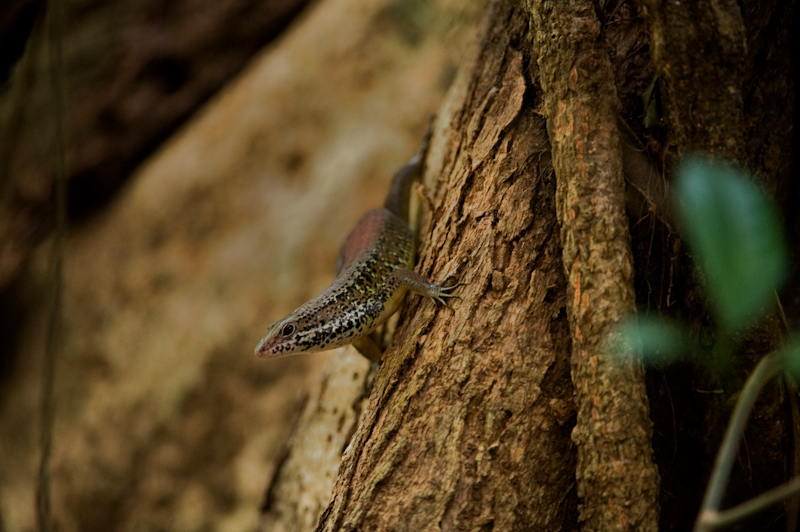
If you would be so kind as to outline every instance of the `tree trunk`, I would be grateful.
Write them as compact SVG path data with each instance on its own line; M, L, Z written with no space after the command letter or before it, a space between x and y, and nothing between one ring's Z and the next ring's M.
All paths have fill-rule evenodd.
M132 171L250 60L264 46L282 32L309 1L305 0L235 1L210 2L190 0L174 0L167 8L161 0L81 1L60 0L63 8L65 88L61 97L68 102L68 138L80 140L68 143L68 207L72 219L86 219L113 198ZM0 88L0 292L13 282L52 227L53 158L42 155L54 151L53 96L54 81L50 70L49 43L43 31L36 31L27 44L27 50L7 85ZM0 18L0 84L7 78L8 62L18 58L5 56L17 47L12 39L22 40L46 2L34 0L5 1Z
M578 518L583 530L668 530L690 528L730 409L723 397L712 393L720 384L699 367L653 368L647 379L656 433L654 446L642 371L633 360L613 365L612 330L619 318L634 310L632 272L639 304L678 313L701 330L707 320L702 291L694 281L691 264L676 235L663 177L677 159L669 153L697 147L746 160L740 131L721 136L713 121L723 112L727 129L747 121L741 89L731 89L719 103L732 111L698 112L717 98L719 77L740 88L743 78L753 84L758 72L742 72L743 32L718 23L719 35L709 35L707 18L696 15L689 33L702 33L720 52L687 80L674 68L660 87L666 117L654 131L643 129L641 97L658 69L668 69L669 54L650 60L647 45L674 47L684 32L664 37L651 18L637 18L635 6L620 2L587 8L579 14L546 11L552 4L531 2L536 46L524 12L512 2L499 0L489 6L475 55L463 68L440 113L426 175L432 208L421 227L420 271L437 282L466 282L451 310L410 299L356 431L344 455L329 505L316 530L439 530L460 529L539 530L576 528ZM743 459L760 466L749 469L751 492L757 493L787 477L793 447L785 393L777 386L768 390L748 434L748 444L767 452L760 458L743 449ZM745 339L738 368L739 383L759 357L778 345L774 319ZM631 186L625 193L633 227L633 252L622 207L622 167ZM772 49L780 44L762 41L764 13L748 29L750 39ZM778 531L784 526L777 508L757 522ZM726 5L718 16L732 24L742 18L735 5ZM730 502L742 500L741 469L732 481ZM761 111L757 112L788 132L790 124ZM654 458L670 487L660 490ZM553 239L558 228L555 212L559 213L563 244ZM679 421L682 415L696 419L692 428ZM555 177L550 162L551 142L556 155ZM788 153L785 138L772 144ZM691 87L694 92L687 100L677 96ZM591 215L597 214L601 224L592 230ZM573 363L572 384L566 372L568 360ZM776 91L762 85L750 94ZM570 428L577 447L577 457L568 437ZM677 456L684 479L674 471ZM548 115L549 144L542 114ZM563 46L551 35L564 35ZM774 173L766 181L780 184ZM681 43L686 54L698 54Z
M544 119L535 110L541 95L531 78L531 35L523 11L509 2L494 2L489 8L475 55L461 72L442 107L426 172L426 183L435 209L424 216L419 271L440 284L466 283L459 290L460 300L445 309L415 298L408 302L356 433L345 454L331 501L317 530L432 530L436 529L559 530L575 526L575 498L571 470L576 456L569 437L574 415L569 378L569 336L564 306L565 290L555 209L555 190Z

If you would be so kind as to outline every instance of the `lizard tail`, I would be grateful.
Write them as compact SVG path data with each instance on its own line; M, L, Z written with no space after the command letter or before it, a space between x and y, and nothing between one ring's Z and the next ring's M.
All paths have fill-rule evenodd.
M428 122L428 126L418 151L394 176L385 202L384 207L408 223L408 215L411 183L417 179L421 175L433 130L433 125L436 114L431 114Z

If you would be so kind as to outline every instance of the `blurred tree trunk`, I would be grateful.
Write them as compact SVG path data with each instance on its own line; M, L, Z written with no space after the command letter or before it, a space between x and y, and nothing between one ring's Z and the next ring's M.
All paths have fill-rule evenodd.
M167 4L152 0L123 1L57 0L63 3L64 50L68 137L68 208L72 219L86 219L108 203L134 169L225 84L234 77L259 50L282 33L307 4L308 0L272 0L266 3L247 0L202 1L180 0ZM15 0L0 10L0 132L0 295L25 267L37 245L49 235L52 228L52 188L53 160L46 155L53 149L53 108L51 92L53 85L49 70L48 41L39 23L25 45L29 29L46 3L33 0ZM25 52L6 84L7 73L23 48Z
M546 122L581 88L579 78L595 74L577 61L575 69L547 70L549 84L540 83L541 54L549 50L548 35L565 36L566 50L579 40L576 19L559 15L537 22L541 3L496 0L488 7L473 59L464 65L440 112L425 177L432 210L424 208L418 270L440 284L466 283L458 292L462 299L444 309L410 296L369 398L344 453L332 496L316 530L615 530L684 530L692 526L731 407L730 397L758 359L780 344L777 322L771 318L744 338L732 387L696 365L649 369L646 379L634 368L597 377L611 352L592 354L591 330L611 307L611 324L634 305L628 296L586 296L596 281L572 276L573 259L562 265L562 239L571 240L570 217L586 215L572 208L557 219L556 181L561 179L550 158L553 138L578 139L603 119L613 141L586 149L587 157L624 156L609 172L625 173L632 240L618 254L633 253L634 281L620 258L619 282L633 282L638 306L689 321L706 347L712 345L703 293L694 280L692 265L673 230L665 178L680 153L699 148L731 157L745 164L772 189L791 191L789 205L797 206L796 185L790 185L792 112L776 113L775 101L792 109L793 75L765 79L775 68L794 73L787 43L793 3L764 5L702 2L677 13L661 3L571 2L597 42L587 41L608 71L594 80L597 99L588 101L584 123ZM740 467L731 482L727 504L739 503L793 475L796 444L786 390L777 384L765 392L740 453ZM273 478L272 493L283 493L265 506L265 523L281 522L275 511L284 497L301 499L301 492L280 489L296 472ZM757 518L759 529L784 530L794 522L790 505L773 508ZM646 129L642 96L652 83L657 119ZM309 407L296 435L319 423ZM287 462L302 470L305 457L289 448ZM582 208L610 200L601 189ZM796 308L797 281L791 282L788 308ZM577 350L586 337L589 355L581 364ZM748 136L770 133L768 149ZM576 415L574 397L585 402L586 418ZM593 254L587 264L590 272L602 268ZM596 103L604 94L614 95L609 107ZM581 466L580 452L598 453ZM350 405L326 403L328 413ZM797 215L788 218L797 236ZM653 433L648 418L648 401L652 406ZM702 51L691 44L702 35ZM599 329L602 344L609 330ZM622 391L631 382L636 392Z
M57 401L51 474L53 527L63 531L251 530L257 525L265 484L292 423L299 393L311 388L327 358L341 364L321 380L322 400L315 402L314 389L304 402L311 415L327 410L330 424L297 433L290 444L318 452L294 499L314 526L328 500L343 448L352 432L364 370L358 354L350 360L340 352L266 362L253 357L253 348L266 325L329 284L341 238L365 210L380 202L390 175L416 148L428 114L438 107L456 71L456 58L482 10L481 4L438 0L421 4L389 1L329 0L314 3L278 41L257 55L248 67L135 173L104 212L70 228L65 250L64 341L58 361L54 396ZM34 506L38 444L39 395L48 285L47 246L40 246L0 304L0 507L6 530L35 531ZM144 105L149 127L166 117L153 106ZM78 149L85 137L68 135L67 142ZM330 480L312 493L302 486ZM279 3L245 2L267 10ZM239 1L206 5L212 11ZM37 99L18 111L32 113ZM320 508L308 503L319 492ZM332 397L345 397L345 411ZM148 1L169 10L176 5ZM288 459L278 473L290 472ZM229 42L224 30L214 37ZM179 23L198 29L180 16ZM210 44L201 31L199 42ZM0 225L9 220L0 212Z

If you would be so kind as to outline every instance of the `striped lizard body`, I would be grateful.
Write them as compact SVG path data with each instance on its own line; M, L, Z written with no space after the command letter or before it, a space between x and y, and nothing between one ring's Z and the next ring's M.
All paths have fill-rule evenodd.
M408 224L408 211L411 183L421 175L432 132L431 122L418 152L394 177L384 205L365 214L347 237L341 248L337 277L331 286L284 318L270 325L255 350L256 355L263 358L275 358L295 354L317 352L352 344L368 359L375 361L381 359L382 353L370 334L398 310L406 293L410 291L426 296L446 305L445 298L454 296L449 292L458 285L446 287L431 283L413 270L415 250L414 236Z

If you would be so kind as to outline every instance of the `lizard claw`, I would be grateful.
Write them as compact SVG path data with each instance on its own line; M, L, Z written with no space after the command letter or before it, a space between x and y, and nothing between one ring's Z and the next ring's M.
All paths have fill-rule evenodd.
M431 297L444 306L448 306L446 299L455 298L463 301L463 298L457 294L451 293L449 292L459 287L467 284L463 282L456 283L458 284L447 286L441 286L437 285L437 293Z

